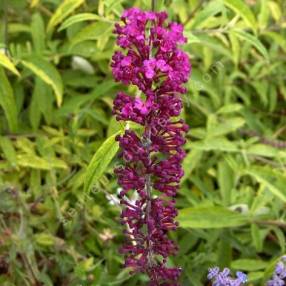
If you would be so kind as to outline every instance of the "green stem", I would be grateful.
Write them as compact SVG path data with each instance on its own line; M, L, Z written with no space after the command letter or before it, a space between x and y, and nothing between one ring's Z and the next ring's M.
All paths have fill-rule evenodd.
M269 226L275 226L281 228L286 229L286 223L282 221L272 220L269 220L265 221L254 221L255 224Z

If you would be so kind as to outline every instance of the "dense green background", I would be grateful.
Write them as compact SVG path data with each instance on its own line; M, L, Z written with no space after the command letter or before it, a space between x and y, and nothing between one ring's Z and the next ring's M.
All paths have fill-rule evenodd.
M112 26L125 8L135 6L150 10L151 1L113 0L31 0L1 0L1 46L9 48L8 57L0 53L0 285L46 285L65 286L94 285L145 285L146 278L140 275L130 278L127 271L121 268L123 259L117 252L123 238L119 221L119 209L115 195L118 188L113 172L114 166L120 163L115 155L117 150L113 134L125 128L111 117L112 101L117 91L125 88L113 81L109 64L115 48ZM286 148L286 111L286 37L285 0L254 0L157 0L156 10L167 10L172 20L184 23L188 44L183 48L189 53L194 69L188 85L189 92L184 97L185 108L183 116L190 127L186 149L188 154L184 162L185 175L178 198L180 229L171 235L180 245L180 254L169 262L183 267L182 285L203 286L208 267L217 264L249 272L250 285L264 285L264 280L270 275L276 259L285 252ZM129 87L130 94L135 89Z

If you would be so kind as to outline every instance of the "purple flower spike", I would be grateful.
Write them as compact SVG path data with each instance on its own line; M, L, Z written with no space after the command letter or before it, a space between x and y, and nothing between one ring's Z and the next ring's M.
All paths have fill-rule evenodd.
M241 272L237 272L236 274L236 278L232 278L230 275L230 271L228 268L222 269L224 270L220 272L220 269L217 267L213 267L215 268L210 268L208 274L207 278L212 281L212 286L240 286L246 283L247 281L247 275Z
M181 164L185 154L181 146L185 143L184 134L189 128L183 121L173 118L179 116L183 105L179 94L186 92L184 85L188 80L191 70L191 66L187 54L178 48L179 44L185 43L186 39L183 35L183 28L180 24L166 22L167 16L166 12L144 12L137 8L125 10L121 18L123 25L116 24L114 32L117 36L117 44L124 50L115 52L112 59L111 67L115 79L126 85L134 85L139 89L136 98L120 91L115 98L113 112L117 120L130 121L140 124L143 128L142 135L131 130L126 130L124 134L116 138L120 146L123 165L115 170L122 190L120 194L121 203L124 207L121 216L121 223L126 226L125 235L126 241L121 251L125 256L125 266L131 268L133 272L140 272L149 275L151 286L176 286L181 272L181 268L173 268L167 267L168 257L176 254L178 248L174 242L169 239L168 232L176 230L178 224L175 220L177 213L174 199L179 188L180 179L183 175ZM138 199L131 201L129 193L135 191Z

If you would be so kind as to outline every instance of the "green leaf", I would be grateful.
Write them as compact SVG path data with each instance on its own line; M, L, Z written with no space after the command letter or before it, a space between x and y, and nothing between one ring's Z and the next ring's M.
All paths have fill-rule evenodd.
M42 246L51 246L55 244L55 237L50 234L46 233L37 233L39 234L35 234L34 237L36 243Z
M231 199L232 189L234 188L235 182L235 175L233 171L229 165L226 161L220 161L218 165L218 181L220 189L220 192L225 206L229 205L231 203Z
M50 32L54 29L54 27L58 25L60 23L79 6L84 3L84 0L64 0L58 7L57 9L51 18L48 24L47 31Z
M266 28L269 20L269 15L270 15L269 11L269 7L268 9L267 4L268 0L261 0L260 8L260 12L258 17L259 23L259 27L261 30Z
M279 152L277 149L271 146L263 144L256 144L249 146L246 150L247 154L253 155L257 155L267 157L274 157L278 156Z
M267 3L273 17L276 21L279 21L281 17L282 13L281 9L279 4L274 1L270 1L268 0L268 2ZM282 7L284 6L282 5L281 5Z
M37 76L53 88L56 98L58 106L60 106L62 102L63 98L63 86L62 79L58 71L52 64L45 60L39 57L31 57L26 60L22 60L22 64L27 68L29 69Z
M282 49L283 49L285 53L286 51L286 41L285 37L280 34L273 32L269 31L267 32L263 32L263 35L265 35L269 37L273 40L279 45L280 45Z
M73 46L81 42L88 40L96 40L107 33L112 31L113 27L114 26L109 23L103 22L96 22L98 23L94 23L87 26L78 32L71 40L71 46Z
M243 107L243 105L237 103L235 104L228 104L221 107L217 112L219 114L225 114L232 113L240 111Z
M40 13L36 13L32 15L31 31L31 35L33 40L33 44L36 52L39 53L43 52L43 51L45 48L45 35L46 37L45 28L45 24L43 18Z
M224 0L224 4L231 9L241 17L242 17L248 26L252 28L254 32L256 32L257 26L256 20L251 10L247 4L244 1L240 0Z
M106 22L104 21L111 23L111 21L109 20L92 13L79 13L79 14L71 16L62 23L58 30L61 31L75 24L80 22L87 21L96 20Z
M220 235L218 244L217 257L217 263L215 264L221 268L225 267L229 267L232 259L232 249L231 240L228 238L231 236L230 229L222 229Z
M237 36L243 40L244 40L254 46L265 58L265 59L269 60L269 56L267 51L263 44L262 44L258 38L248 33L241 30L233 30L232 32L237 35Z
M284 232L278 227L273 227L273 231L275 234L277 238L281 249L281 253L285 253L286 240Z
M211 140L207 139L202 141L197 141L193 143L190 143L189 146L194 149L208 151L216 151L235 152L239 152L239 149L237 144L236 143L236 142L229 141L228 139L221 137L217 138L212 138Z
M269 263L264 261L255 259L240 259L232 261L231 266L231 268L238 270L251 271L255 271L263 269L265 269Z
M235 131L240 128L245 124L245 120L241 117L235 117L233 118L225 118L223 122L215 124L207 133L207 137L221 136L232 132Z
M5 137L1 136L0 139L0 146L4 154L4 155L9 162L10 162L12 166L16 166L17 164L16 152L13 145L11 141L8 137Z
M200 47L204 46L208 47L217 52L229 58L230 59L232 59L232 55L228 48L227 48L218 40L216 38L201 34L197 34L196 37L198 40L198 44L197 42L193 42L193 45L200 45Z
M264 81L263 82L259 81L255 81L251 83L255 89L257 93L257 94L260 98L261 102L265 108L268 104L268 98L267 94L269 93L268 88L268 83Z
M237 36L231 31L229 31L229 39L231 43L233 61L237 66L239 62L240 52L241 46L240 48L240 43Z
M39 91L37 81L38 80L40 80L37 78L35 82L35 86L34 90L32 94L31 102L29 108L29 119L32 126L33 130L37 130L39 126L41 118L41 111L39 107L39 99L38 101Z
M197 150L193 149L195 150L191 150L184 159L182 165L184 172L184 177L182 178L182 182L186 180L190 175L195 168L196 168L200 161L202 157L203 152L201 150Z
M281 173L269 167L253 166L246 169L245 168L244 173L249 175L256 179L259 183L265 186L271 192L277 197L283 201L286 202L286 191L285 187L286 183L286 177Z
M118 142L114 140L116 136L122 132L120 131L119 131L105 140L96 152L88 166L86 171L84 189L85 192L89 192L91 189L94 183L99 180L104 173L107 168L109 164L116 154L119 148Z
M206 229L217 228L236 227L244 225L250 223L250 219L248 216L235 212L229 210L225 208L221 207L209 206L211 207L195 207L183 209L179 211L178 220L181 227L186 228L201 228Z
M45 119L47 123L50 123L55 114L52 113L52 108L54 99L53 92L50 86L48 85L39 78L38 77L35 79L33 92L32 97L29 109L29 118L33 128L35 130L37 129L40 122L41 117L41 113Z
M7 77L3 69L3 68L0 67L0 104L2 107L5 113L5 115L7 119L9 127L12 132L16 131L18 126L17 115L17 111L16 104L13 92L13 90Z
M199 43L200 41L200 39L194 35L191 31L188 31L184 32L185 37L187 38L187 42L188 44L195 43Z
M53 112L53 105L54 99L53 92L52 88L40 79L37 80L40 81L38 88L38 92L37 95L41 97L38 97L37 100L38 104L39 102L39 108L41 111L47 123L50 124L50 123L55 115ZM40 89L42 91L40 95L39 93Z
M15 66L9 58L9 57L4 54L4 53L0 51L0 65L1 65L9 70L16 75L20 77L20 73L18 71Z
M222 2L220 1L212 1L203 9L196 14L194 19L191 25L191 29L194 29L198 27L202 26L202 24L213 16L222 11L223 7Z
M257 252L261 252L263 249L263 238L260 231L258 226L256 224L252 224L251 227L251 235L253 243ZM255 269L253 270L257 270L259 269Z
M263 278L264 276L264 272L262 271L255 271L257 272L252 272L248 273L248 281L251 282L257 281Z

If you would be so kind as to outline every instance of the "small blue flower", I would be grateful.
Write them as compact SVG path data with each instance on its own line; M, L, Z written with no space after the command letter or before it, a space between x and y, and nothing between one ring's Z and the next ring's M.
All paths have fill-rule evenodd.
M247 275L245 273L238 271L237 273L236 271L236 276L238 280L242 283L246 283L247 281Z
M219 268L217 267L212 267L214 268L209 268L208 273L207 279L208 278L210 280L217 276L219 272Z
M285 282L278 277L276 276L275 275L272 280L270 280L267 282L267 286L284 286L286 285Z
M245 283L246 283L247 279L247 275L241 272L237 272L236 275L237 278L236 279L231 277L230 275L230 271L228 268L224 268L220 273L220 269L218 267L214 267L209 269L208 277L209 278L207 279L212 281L212 286L240 286Z
M279 275L285 271L285 267L283 262L281 261L279 262L278 262L275 268L275 273Z

